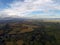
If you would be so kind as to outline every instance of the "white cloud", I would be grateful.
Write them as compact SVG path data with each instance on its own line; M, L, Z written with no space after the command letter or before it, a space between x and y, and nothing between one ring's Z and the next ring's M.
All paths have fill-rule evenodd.
M58 9L59 11L60 7L60 6L56 4L53 4L55 3L51 0L26 0L23 2L21 2L17 1L16 3L16 1L8 5L10 5L10 8L9 8L2 10L2 13L5 13L6 15L16 17L16 16L21 17L29 17L29 15L28 15L30 12L38 10L43 11L48 13L50 11L48 10ZM37 17L39 17L38 15ZM1 14L0 13L0 15L1 15ZM39 15L40 15L40 14L39 13ZM32 16L31 15L31 17L32 17Z

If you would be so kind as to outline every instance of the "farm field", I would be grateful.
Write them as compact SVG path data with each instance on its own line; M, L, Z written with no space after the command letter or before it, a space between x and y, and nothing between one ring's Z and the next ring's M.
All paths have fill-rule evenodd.
M0 44L3 45L60 45L60 22L50 22L36 21L25 21L21 22L15 22L11 23L13 22L9 23L0 24Z

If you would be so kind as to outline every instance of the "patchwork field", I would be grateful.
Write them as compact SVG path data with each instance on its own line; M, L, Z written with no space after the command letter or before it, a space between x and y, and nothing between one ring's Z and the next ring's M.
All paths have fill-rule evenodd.
M60 45L60 22L48 22L34 21L25 21L23 22L17 22L19 23L16 22L12 23L8 23L0 24L0 44L3 45Z

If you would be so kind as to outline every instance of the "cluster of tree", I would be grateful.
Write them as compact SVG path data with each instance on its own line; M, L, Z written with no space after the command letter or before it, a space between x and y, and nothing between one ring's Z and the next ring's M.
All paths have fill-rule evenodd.
M45 26L44 25L41 25L39 28L35 28L33 31L27 33L24 33L19 35L19 34L14 35L14 37L12 36L12 39L11 36L7 34L13 29L9 26L9 24L7 24L1 28L1 29L5 31L3 33L2 35L0 35L0 43L1 45L7 45L5 44L5 41L9 39L9 40L12 40L14 42L14 45L18 45L16 43L17 40L20 40L18 38L21 38L24 42L22 45L46 45L48 41L51 45L56 45L56 38L55 38L55 35L50 35L46 33L46 31L45 31ZM16 36L17 35L17 37ZM21 35L22 35L22 36ZM10 36L10 37L9 36Z
M56 45L56 39L54 35L49 35L45 32L44 27L43 25L41 28L33 29L35 30L31 32L30 35L25 38L24 38L23 42L24 41L23 45L28 45L26 44L31 45L46 45L48 41L51 45Z
M3 26L0 28L0 30L3 30L3 32L4 33L0 34L0 45L6 45L5 41L6 41L8 37L6 36L10 36L8 34L11 30L12 32L12 29L9 24L7 24Z

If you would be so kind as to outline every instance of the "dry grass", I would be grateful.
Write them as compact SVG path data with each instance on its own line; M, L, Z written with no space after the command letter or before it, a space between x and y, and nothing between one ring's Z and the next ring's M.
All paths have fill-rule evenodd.
M17 45L22 45L23 43L23 41L22 40L18 40L17 43Z

